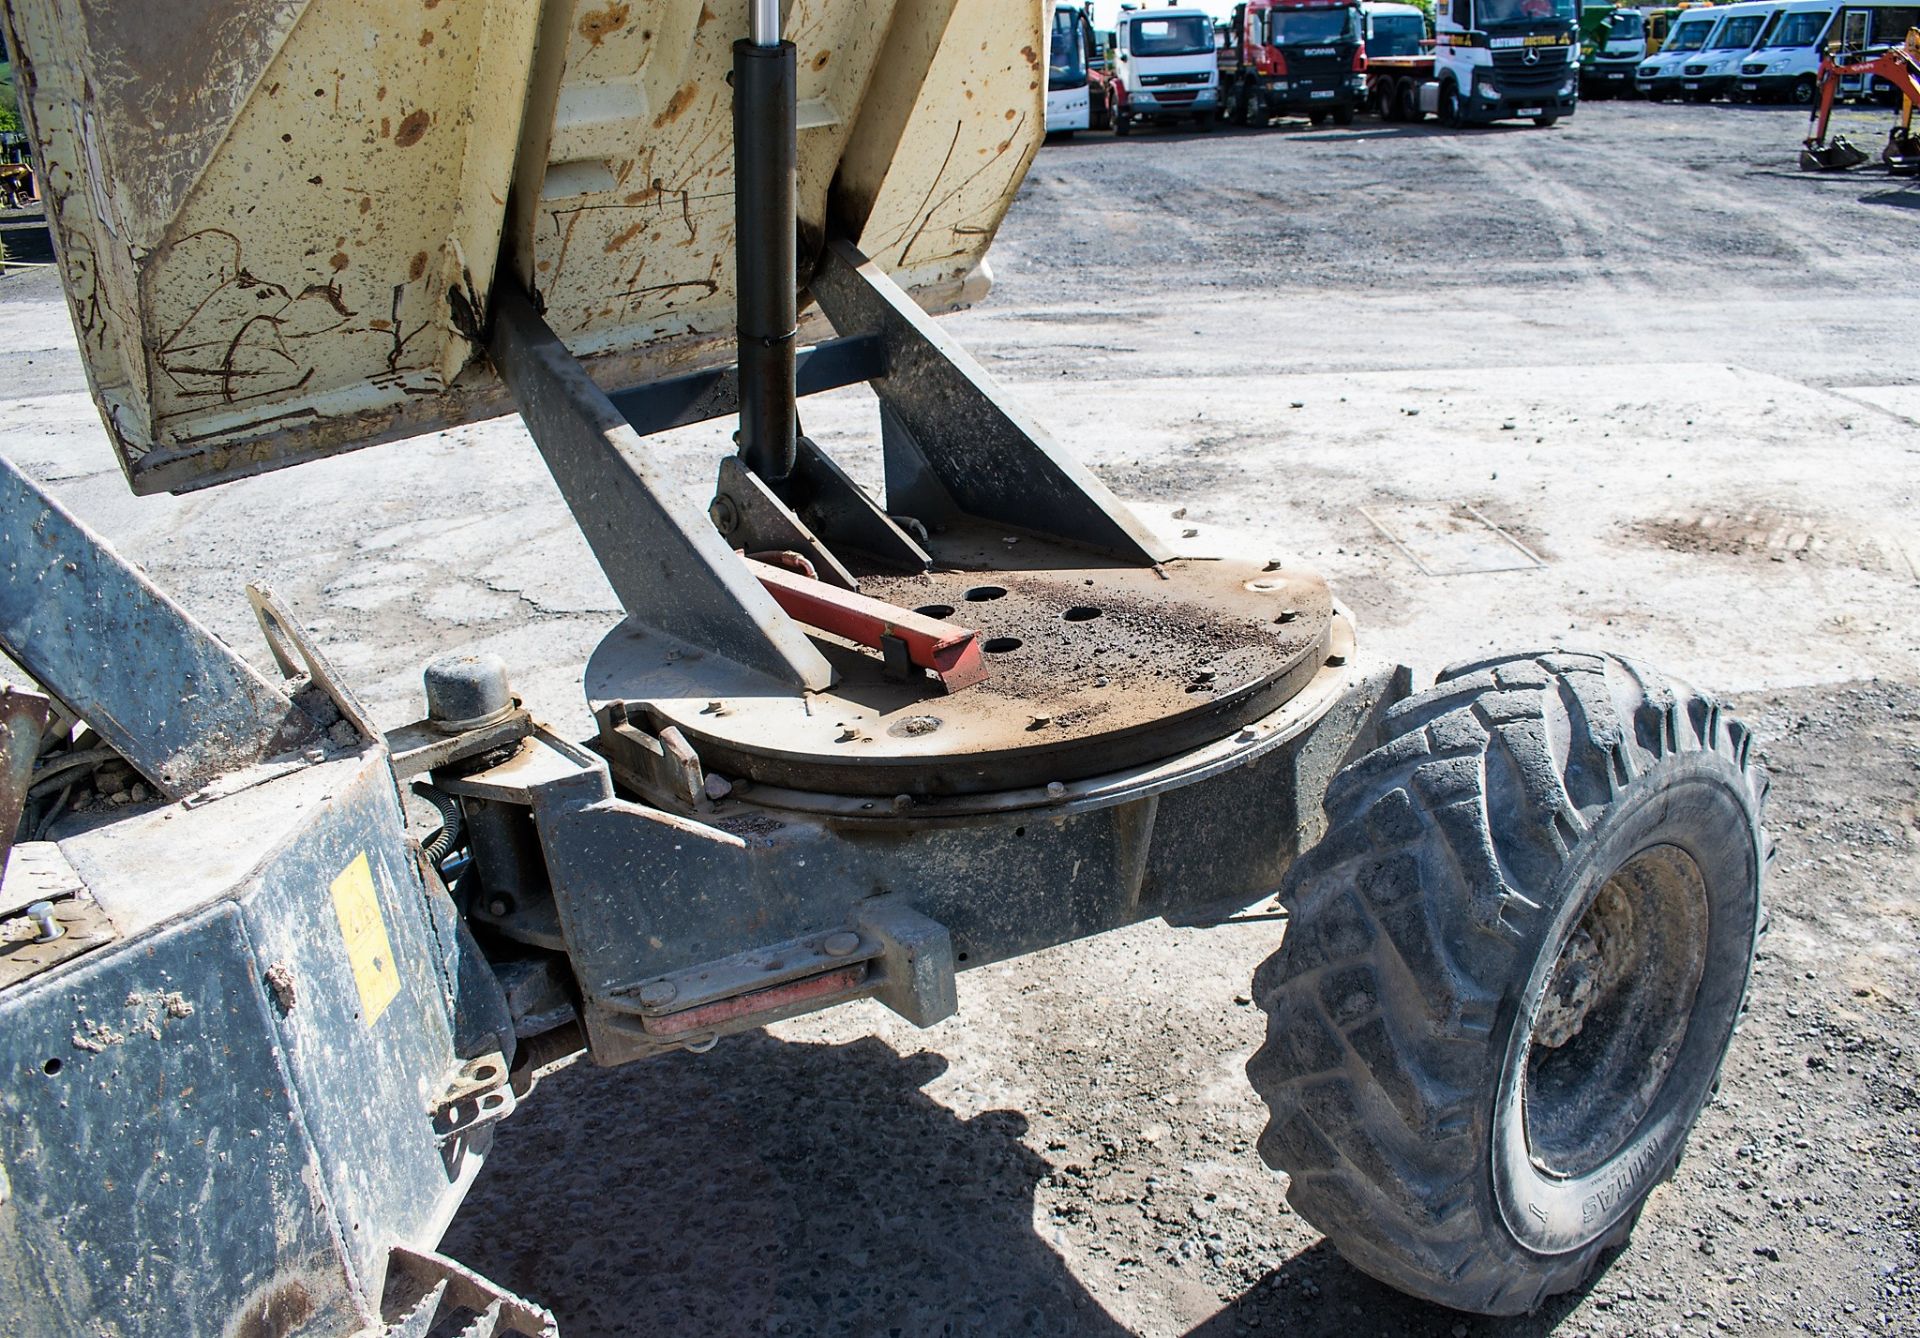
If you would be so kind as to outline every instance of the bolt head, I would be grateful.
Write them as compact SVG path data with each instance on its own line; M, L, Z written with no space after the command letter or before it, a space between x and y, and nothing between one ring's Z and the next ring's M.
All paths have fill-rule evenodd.
M669 981L653 981L642 986L639 992L639 999L643 1006L652 1007L662 1007L672 1002L677 995L677 987Z
M841 931L830 935L823 941L821 947L826 956L843 957L850 955L859 948L861 941L859 935L850 931Z

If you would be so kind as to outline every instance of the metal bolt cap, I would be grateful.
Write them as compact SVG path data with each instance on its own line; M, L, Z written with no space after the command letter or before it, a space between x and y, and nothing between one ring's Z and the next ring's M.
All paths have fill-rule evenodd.
M850 931L839 931L828 936L822 943L822 950L826 955L834 957L843 957L851 954L859 948L861 941L859 935Z
M506 664L496 653L462 653L440 656L427 664L423 674L429 718L448 730L476 728L505 716L513 707Z
M48 942L56 940L64 936L66 931L56 918L52 903L45 901L36 901L26 907L26 914L35 921L38 931L37 942Z
M672 1002L677 995L677 987L669 981L652 981L642 986L639 991L639 999L643 1006L652 1007L662 1007Z

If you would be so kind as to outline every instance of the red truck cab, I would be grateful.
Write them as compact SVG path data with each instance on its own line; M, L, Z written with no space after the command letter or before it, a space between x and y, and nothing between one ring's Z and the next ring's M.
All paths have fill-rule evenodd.
M1239 124L1263 125L1279 115L1306 115L1317 125L1330 120L1347 126L1366 95L1366 56L1359 0L1251 0L1235 6L1228 24L1228 43L1222 54L1222 96L1227 115Z

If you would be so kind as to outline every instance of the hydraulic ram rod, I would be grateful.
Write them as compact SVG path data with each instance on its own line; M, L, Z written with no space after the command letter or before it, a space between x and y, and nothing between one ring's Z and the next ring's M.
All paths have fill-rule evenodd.
M736 187L737 326L740 397L739 450L747 466L770 483L785 480L795 466L797 426L795 409L797 100L795 47L780 38L779 0L751 0L751 37L734 44L734 120Z

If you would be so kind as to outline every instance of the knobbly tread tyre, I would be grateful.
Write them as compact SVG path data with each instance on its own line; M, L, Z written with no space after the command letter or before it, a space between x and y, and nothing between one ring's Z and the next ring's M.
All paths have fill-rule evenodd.
M1714 1037L1725 1008L1737 1019L1761 918L1758 893L1769 850L1760 824L1767 788L1746 727L1694 689L1612 656L1546 651L1449 666L1432 688L1389 709L1378 746L1340 771L1327 791L1328 835L1294 865L1281 892L1291 918L1282 946L1255 974L1255 999L1268 1015L1267 1039L1248 1064L1249 1079L1271 1109L1259 1150L1269 1165L1290 1173L1289 1201L1355 1265L1400 1290L1465 1311L1514 1315L1575 1286L1630 1232L1648 1192L1672 1173L1699 1111L1713 1093L1733 1024ZM1596 891L1593 861L1616 836L1651 842L1632 826L1663 821L1677 786L1707 786L1729 806L1713 816L1723 837L1752 860L1716 883L1738 915L1715 908L1719 983L1703 977L1689 1009L1685 1047L1713 1056L1707 1073L1672 1069L1632 1132L1597 1168L1625 1185L1622 1214L1577 1248L1536 1254L1507 1227L1495 1173L1496 1105L1513 1033L1530 1022L1524 998L1544 953L1553 953L1573 920ZM1657 1158L1638 1142L1661 1112Z

